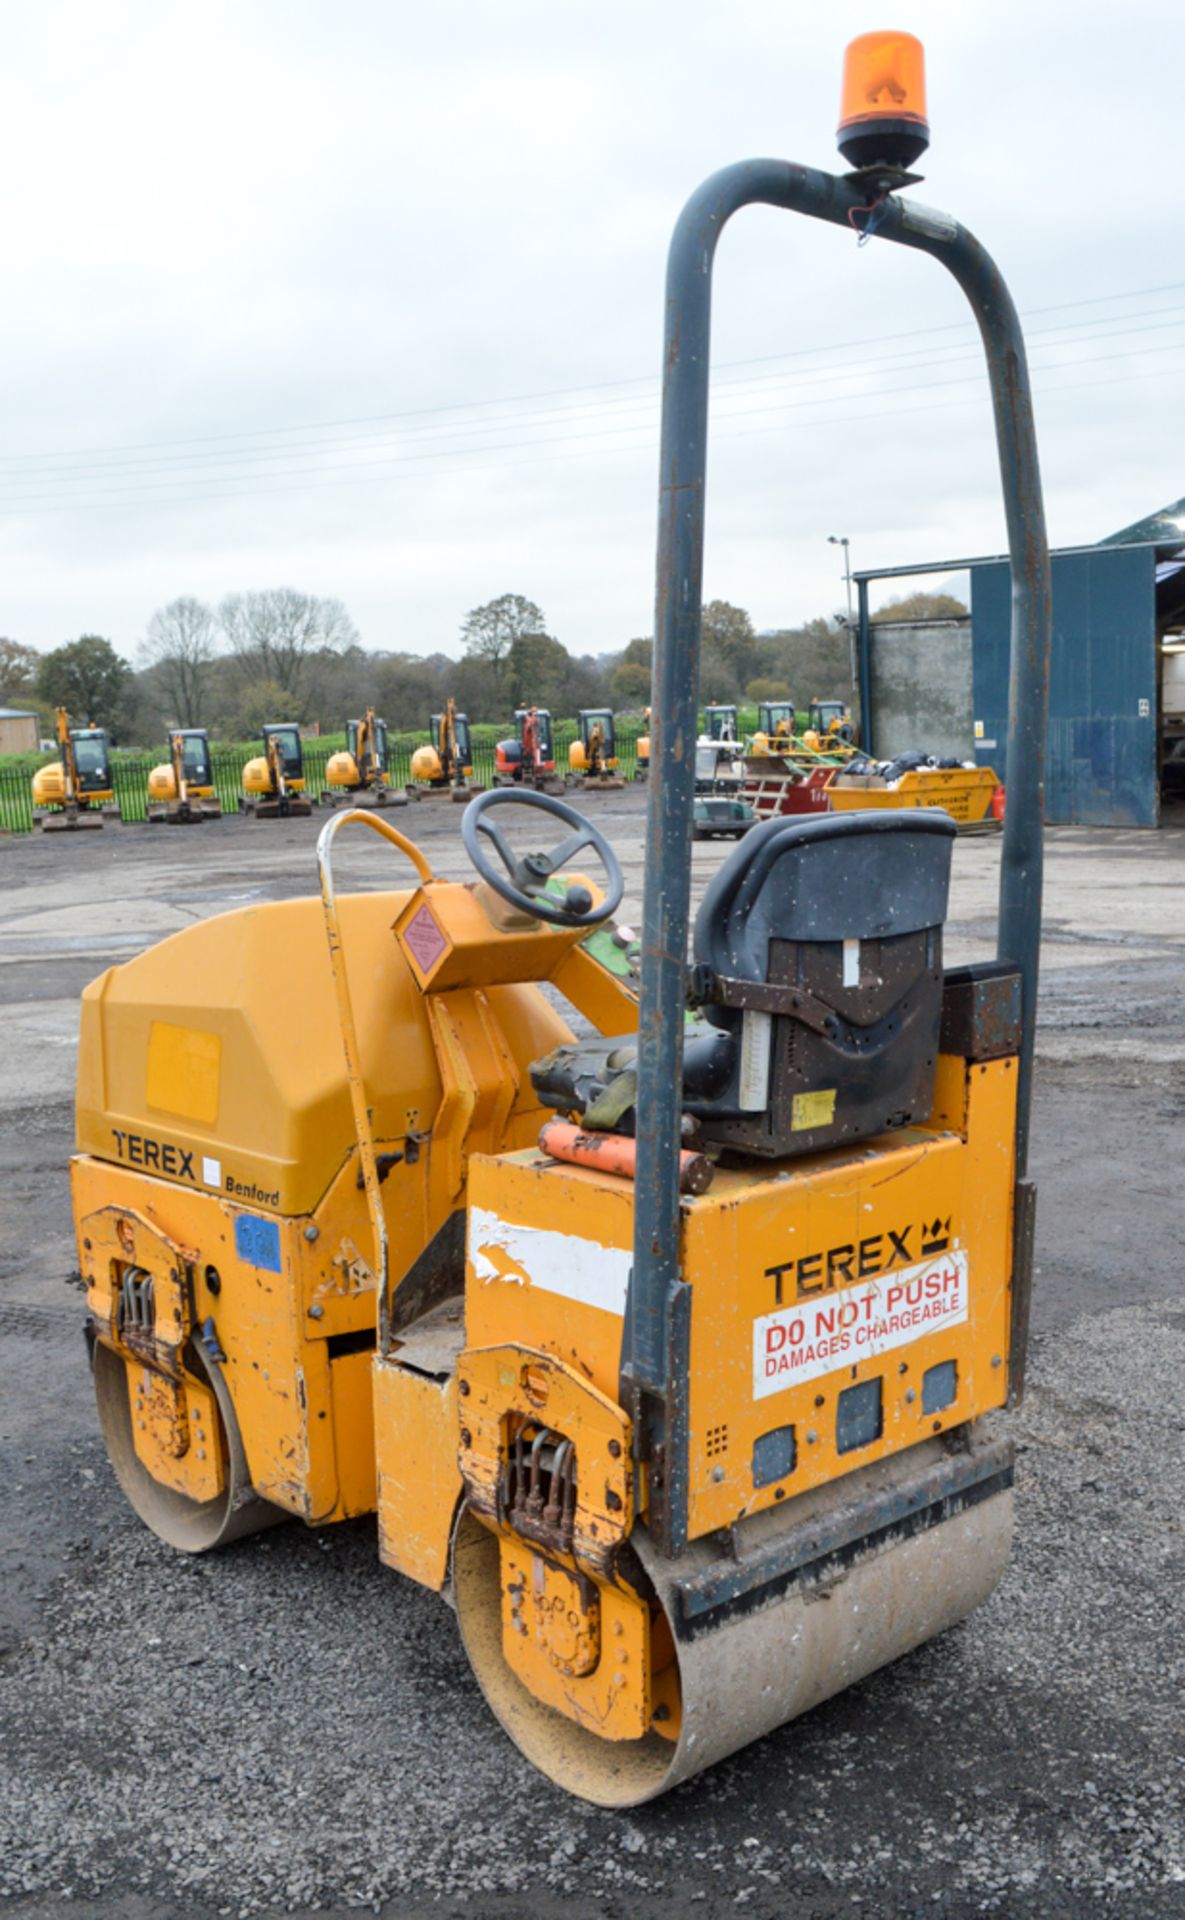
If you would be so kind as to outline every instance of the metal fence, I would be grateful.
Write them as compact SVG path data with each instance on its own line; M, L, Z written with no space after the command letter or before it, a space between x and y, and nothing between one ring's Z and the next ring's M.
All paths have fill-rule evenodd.
M162 763L165 754L159 751L139 754L115 753L111 762L113 789L124 823L143 823L147 816L147 778L151 768ZM31 782L34 769L27 758L7 765L0 761L0 833L31 833L33 817ZM259 747L213 747L211 753L214 787L225 814L237 812L242 791L242 771L248 760L259 755ZM389 735L389 780L397 786L411 781L411 758L417 747L429 741L428 733L417 735ZM338 748L313 740L304 742L304 774L307 791L319 798L325 783L328 758ZM473 740L474 777L477 782L490 785L494 774L495 738ZM567 771L569 747L578 735L575 723L555 722L552 730L557 769ZM633 778L636 766L636 735L618 731L619 770L625 778Z

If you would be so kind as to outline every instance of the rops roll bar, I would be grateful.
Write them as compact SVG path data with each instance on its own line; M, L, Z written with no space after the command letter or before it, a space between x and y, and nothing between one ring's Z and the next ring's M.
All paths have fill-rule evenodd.
M635 1241L622 1351L622 1400L634 1412L636 1453L647 1469L651 1530L664 1553L677 1553L686 1542L690 1293L679 1277L679 1163L684 1009L700 647L712 271L717 242L728 218L743 206L762 204L810 215L851 231L861 216L871 231L868 178L840 177L781 161L760 158L726 168L709 178L689 200L675 227L667 265L653 703L654 736L648 800L640 1014ZM890 192L876 201L876 236L928 254L945 266L966 293L981 333L990 381L1012 572L1012 635L1009 698L1008 789L1000 887L998 954L1021 970L1023 1012L1016 1129L1017 1179L1026 1171L1041 912L1043 786L1051 613L1050 570L1025 348L1013 301L994 262L971 234L946 215Z

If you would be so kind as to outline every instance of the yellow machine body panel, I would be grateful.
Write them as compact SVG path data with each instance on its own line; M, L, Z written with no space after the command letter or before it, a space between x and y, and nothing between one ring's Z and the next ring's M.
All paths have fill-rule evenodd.
M326 781L329 786L345 789L355 788L362 784L362 778L358 764L353 754L346 751L339 751L331 755L326 765Z
M966 1135L910 1128L843 1158L835 1153L808 1158L780 1179L752 1171L718 1174L711 1191L685 1208L684 1276L695 1288L691 1319L689 1427L692 1537L698 1537L1005 1404L1010 1307L1015 1062L1008 1059L967 1068Z
M423 744L416 748L411 757L410 770L413 778L418 781L429 782L440 780L443 776L443 764L436 746L429 744Z
M225 1483L225 1468L219 1449L214 1445L215 1403L210 1387L189 1376L175 1381L152 1367L144 1364L129 1370L130 1411L136 1455L158 1482L197 1502L217 1498Z
M433 881L409 896L394 920L394 930L415 981L434 995L461 987L482 990L521 981L553 979L570 955L579 954L584 929L549 925L518 914L481 885L471 888ZM591 962L613 996L615 1026L608 1030L625 1033L637 1030L636 998L602 968ZM582 873L563 874L557 884L580 882L591 885Z
M454 1519L463 1488L458 1462L458 1399L455 1373L438 1373L400 1362L398 1348L392 1359L374 1362L374 1389L379 1551L383 1563L437 1592L446 1585Z
M533 1698L555 1709L600 1738L612 1741L640 1740L649 1731L652 1714L650 1608L628 1587L596 1584L579 1571L511 1533L500 1536L502 1600L502 1647L508 1667L528 1688Z
M719 1172L708 1194L682 1202L681 1272L690 1289L689 1534L693 1540L1001 1406L1007 1394L1016 1062L1010 1058L976 1066L946 1055L932 1125L881 1136L852 1150ZM466 1330L472 1346L517 1344L554 1354L610 1396L618 1393L622 1322L633 1244L633 1185L623 1178L555 1163L530 1151L470 1163Z
M353 1145L354 1135L319 901L303 900L251 908L196 924L92 982L83 995L77 1103L77 1146L86 1153L156 1172L282 1214L311 1213ZM387 1144L431 1129L443 1093L426 1003L411 976L403 945L389 931L409 895L370 893L341 901L348 978L365 1057L376 1140ZM489 1002L508 1040L518 1085L511 1113L537 1112L527 1070L530 1061L568 1035L568 1029L536 989L507 985L490 988Z
M273 779L266 754L246 761L242 773L242 786L246 794L256 796L269 795L273 789ZM290 792L299 793L305 790L305 777L301 776L285 776L285 785Z
M53 805L64 805L66 801L67 785L65 771L59 762L50 762L37 770L32 777L32 793L34 805L41 807Z
M53 760L35 771L31 782L33 805L38 808L61 807L67 805L67 783L65 771L60 762ZM91 789L77 795L76 804L83 808L105 806L113 800L113 788L108 787L100 789Z
M343 1192L321 1214L326 1232L309 1241L306 1220L280 1220L162 1179L81 1156L72 1162L73 1197L91 1322L102 1342L138 1358L138 1350L119 1330L118 1297L121 1264L96 1227L102 1218L113 1219L129 1261L154 1277L160 1322L162 1267L149 1242L157 1230L186 1251L186 1334L201 1329L213 1340L238 1421L252 1485L262 1497L315 1524L374 1509L374 1445L368 1351L351 1351L359 1340L372 1345L375 1311L373 1276L358 1261L350 1234L336 1229L345 1221L364 1234L364 1210ZM191 1369L179 1364L180 1376L192 1400L197 1384ZM149 1362L164 1381L159 1352Z
M150 802L165 803L178 799L177 781L172 763L161 763L150 770L147 780L147 794ZM214 795L214 787L209 784L196 784L188 780L186 786L189 799L211 799Z
M470 1167L466 1291L466 1335L473 1350L516 1344L552 1354L588 1379L603 1395L618 1398L622 1317L633 1245L633 1185L627 1180L557 1163L533 1148L492 1160L475 1158Z
M389 1507L382 1534L405 1572L442 1585L455 1498L440 1498L446 1485L458 1487L455 1389L400 1355L400 1340L377 1369L373 1345L378 1316L373 1254L320 902L307 900L251 908L199 923L98 978L84 992L77 1095L73 1207L96 1338L156 1375L139 1386L131 1438L144 1465L161 1484L200 1499L197 1452L182 1445L190 1407L209 1389L171 1354L131 1347L120 1332L119 1291L126 1268L151 1275L158 1305L177 1294L187 1317L177 1341L210 1327L256 1493L314 1524L375 1508L377 1475ZM385 1173L381 1187L395 1315L400 1322L423 1311L399 1306L399 1286L465 1202L469 1156L527 1147L547 1116L532 1091L528 1064L572 1034L537 985L506 980L498 935L470 888L435 882L414 891L348 896L338 902L351 1000L366 1063L366 1096ZM573 999L625 1026L636 1012L626 988L580 948L581 929L536 931L533 948L511 935L520 975L561 975ZM394 930L429 905L452 979L494 982L425 995L411 970L424 943ZM398 1421L375 1437L371 1368L376 1368L381 1403ZM129 1247L110 1240L115 1215Z

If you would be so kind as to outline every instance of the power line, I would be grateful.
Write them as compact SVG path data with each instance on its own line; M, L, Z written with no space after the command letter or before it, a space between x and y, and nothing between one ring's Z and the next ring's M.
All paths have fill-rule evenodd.
M466 438L534 426L550 427L605 416L614 411L653 415L659 404L657 389L653 395L609 401L474 424L464 423L411 428L393 436L389 429L345 439L332 437L246 451L176 455L145 459L129 459L116 466L106 462L75 466L45 467L26 475L0 473L0 488L62 476L68 479L110 475L166 473L172 469L195 470L204 467L254 465L295 452L354 452L374 443L414 441L428 437ZM713 383L716 404L748 391L770 393L781 389L851 380L905 362L935 365L935 352L947 356L944 365L960 360L980 360L979 348L952 345L937 349L912 349L862 362L838 363L833 367L750 376L730 383ZM1100 332L1115 315L1030 330L1034 354L1055 346L1084 344L1079 338L1056 338L1091 327L1091 340L1127 337L1170 329L1182 323L1174 318L1154 319L1151 326L1136 326L1133 322L1153 316L1185 314L1185 306L1144 309L1125 318L1121 326Z
M598 410L583 409L575 423L545 415L448 430L453 437L472 443L476 433L509 432L513 437L489 446L479 444L421 447L415 434L377 436L375 441L315 441L255 451L178 457L169 463L137 462L118 467L74 467L0 476L0 496L69 501L84 499L101 484L113 495L172 490L205 480L221 485L222 474L198 469L243 466L257 471L226 475L226 480L263 480L322 471L347 473L357 468L456 460L538 446L562 448L567 442L643 434L654 437L657 398L630 402L630 411L646 416L633 421L619 419L606 426L585 425L601 416ZM716 421L749 417L752 413L834 405L869 394L824 393L803 399L774 399L776 393L864 379L884 373L884 361L794 375L774 374L738 383L713 397ZM1088 324L1098 329L1088 338L1037 338L1033 355L1034 372L1054 371L1174 350L1180 343L1044 361L1040 355L1092 346L1098 342L1178 329L1185 323L1177 317L1144 325L1107 326L1108 317ZM944 380L892 385L889 394L906 394L985 380L977 349L968 349L941 361L908 366L909 373L941 369L963 359L978 362L975 371ZM319 451L328 457L315 467L292 468L290 454ZM74 492L57 484L58 478L83 484ZM1064 335L1064 325L1044 330L1045 335ZM1149 312L1183 313L1185 308L1165 308ZM757 406L737 405L743 399L757 399ZM532 424L544 428L543 433L527 433ZM917 359L913 353L891 359Z
M351 470L339 470L335 478L227 488L160 499L156 493L140 500L82 495L70 500L53 499L3 514L8 519L41 518L57 512L74 513L139 510L154 505L216 504L235 500L395 483L402 479L460 478L539 465L550 465L598 455L654 454L653 437L635 446L563 448L559 443L545 443L553 450L521 460L494 462L473 466L363 475ZM970 395L921 406L885 407L869 412L786 422L737 430L719 429L716 438L731 439L849 425L932 412L949 412L951 408L979 405L984 395ZM1064 393L1090 391L1138 380L1164 378L1160 369L1098 380L1066 383L1037 391L1040 398L1055 398ZM950 383L927 383L916 392L942 385L970 383L966 380ZM1161 348L1149 352L1175 351L1181 348ZM406 467L406 461L387 463ZM1106 357L1126 359L1126 354Z
M108 446L0 456L0 465L140 452L175 447L215 446L243 440L260 440L298 433L323 433L353 427L518 406L546 399L607 392L629 386L654 385L653 373L464 403L442 403L423 408L351 417L338 420ZM717 372L807 358L819 354L972 330L972 322L960 321L923 329L913 328L887 334L860 337L841 343L831 342L720 363ZM1025 310L1028 318L1185 290L1185 281L1092 296Z

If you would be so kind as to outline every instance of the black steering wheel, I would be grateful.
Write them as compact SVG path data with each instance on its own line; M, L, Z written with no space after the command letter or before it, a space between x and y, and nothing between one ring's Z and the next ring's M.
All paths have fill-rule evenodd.
M463 845L478 874L502 898L524 913L560 926L594 926L614 915L625 892L621 866L611 845L599 829L569 805L533 790L492 789L468 802L461 819ZM516 856L501 826L488 817L494 808L509 806L528 807L542 810L576 829L552 850ZM595 908L590 890L582 884L572 884L563 897L544 891L548 881L585 846L592 849L604 869L607 883L606 898ZM493 865L478 838L483 834L499 855L505 874Z

